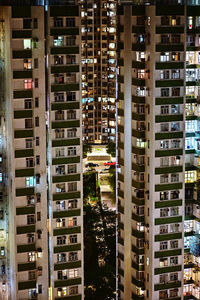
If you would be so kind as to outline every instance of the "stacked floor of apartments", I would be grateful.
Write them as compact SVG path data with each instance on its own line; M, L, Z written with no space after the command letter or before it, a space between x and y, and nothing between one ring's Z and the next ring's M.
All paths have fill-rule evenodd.
M200 274L199 263L200 239L199 149L199 122L200 118L199 107L199 99L200 95L199 82L200 47L199 37L200 29L200 7L198 1L188 1L187 5L182 5L180 1L164 1L159 3L148 1L148 5L132 5L131 1L122 1L118 9L118 47L119 51L118 64L120 68L118 79L119 85L118 134L120 172L118 176L119 219L118 256L118 289L119 299L149 299L153 300L168 299L200 299Z
M83 119L83 141L91 143L108 143L110 140L115 141L115 104L116 78L115 74L116 66L116 10L117 0L80 0L81 17L82 47L82 97Z
M0 299L61 299L80 300L83 296L83 248L82 234L83 230L82 213L81 144L81 110L80 73L80 27L79 8L75 1L70 1L69 5L55 5L59 2L50 2L48 7L43 5L42 1L20 2L20 7L16 0L8 6L0 6L1 23L0 30L0 63L1 91L0 95L1 107L0 142L0 223L1 227L0 238Z

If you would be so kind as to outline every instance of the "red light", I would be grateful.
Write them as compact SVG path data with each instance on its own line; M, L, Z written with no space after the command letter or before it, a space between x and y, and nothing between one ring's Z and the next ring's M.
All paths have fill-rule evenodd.
M105 162L104 165L107 166L115 165L117 163L115 162Z

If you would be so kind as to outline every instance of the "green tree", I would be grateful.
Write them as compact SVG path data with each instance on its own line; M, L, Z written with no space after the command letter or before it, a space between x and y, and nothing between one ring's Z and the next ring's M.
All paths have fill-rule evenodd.
M113 193L113 197L115 200L116 196L116 166L110 166L108 180Z
M83 196L84 200L88 199L89 195L91 197L95 197L96 195L96 188L97 190L96 183L96 178L97 174L98 173L94 172L83 173L83 185L84 187L83 192Z
M91 153L92 151L92 145L86 142L87 143L83 143L83 158L86 158L88 153Z
M85 204L84 208L85 212L84 217L84 238L85 250L84 254L85 264L84 263L85 269L85 300L100 300L115 299L116 261L116 234L115 230L116 222L116 216L115 212L111 211L107 207L103 207L101 202L99 200L95 205Z
M113 141L109 141L106 147L107 153L111 155L113 157L117 156L116 155L116 145Z

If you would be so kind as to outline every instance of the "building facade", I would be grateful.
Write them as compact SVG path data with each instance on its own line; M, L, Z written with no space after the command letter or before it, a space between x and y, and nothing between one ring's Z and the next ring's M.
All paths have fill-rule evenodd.
M53 1L46 7L42 1L14 1L6 6L0 5L1 22L0 31L0 66L1 86L0 99L1 103L0 146L0 250L0 273L0 299L83 299L83 273L82 208L81 145L82 135L81 131L80 42L79 6L75 1L66 1L65 5L55 6Z
M120 69L118 78L119 88L118 121L118 136L120 173L118 175L119 222L118 253L118 289L119 299L199 299L199 194L199 73L198 69L199 61L199 25L200 7L198 1L189 1L185 3L178 1L144 1L142 5L137 5L136 1L121 1L118 10L118 34L119 38L118 45L119 52L118 63Z
M81 18L82 44L82 98L83 120L83 141L90 143L108 143L110 140L115 141L115 121L116 77L115 73L116 67L116 12L117 0L90 0L88 1L80 0Z

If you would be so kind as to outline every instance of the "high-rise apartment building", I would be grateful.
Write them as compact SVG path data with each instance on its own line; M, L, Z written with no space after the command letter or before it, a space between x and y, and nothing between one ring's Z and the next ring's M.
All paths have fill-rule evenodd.
M49 73L48 77L49 81L48 87L49 103L49 145L48 149L49 199L49 216L51 226L49 240L50 264L50 276L53 299L64 299L69 297L72 299L82 299L83 289L83 226L82 215L83 215L81 166L82 160L82 141L81 122L82 118L81 111L81 72L80 64L81 60L80 53L80 24L79 9L78 5L62 6L50 5L48 12L48 69ZM58 3L54 1L52 3Z
M109 140L115 141L115 121L116 77L115 73L116 67L116 10L117 0L80 0L81 18L82 44L82 97L83 119L83 141L91 143L108 143Z
M148 299L152 300L165 299L200 299L199 252L200 248L199 237L200 232L199 177L199 99L200 95L199 82L200 48L199 34L200 22L200 1L140 1L138 6L138 1L121 1L118 11L119 60L120 70L118 78L119 88L118 130L119 150L119 162L121 171L118 176L119 220L118 254L119 294L119 299Z
M83 246L82 235L83 231L82 212L81 143L82 138L81 127L81 88L80 81L81 77L80 58L80 23L78 2L74 1L49 1L49 5L44 6L43 1L1 1L5 6L0 6L0 71L1 83L0 100L1 104L0 145L0 291L0 299L83 299Z

